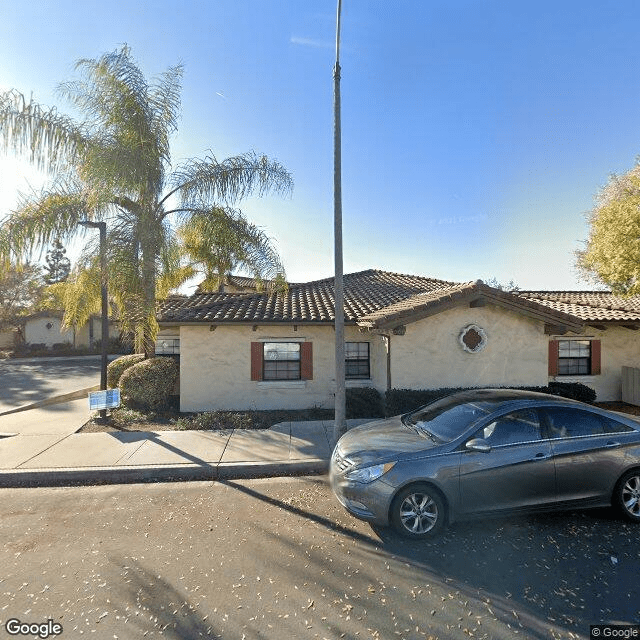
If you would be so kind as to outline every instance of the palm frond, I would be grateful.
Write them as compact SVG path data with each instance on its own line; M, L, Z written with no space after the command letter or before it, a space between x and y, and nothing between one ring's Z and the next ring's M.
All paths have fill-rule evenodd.
M50 189L22 197L17 210L0 224L0 255L7 257L8 255L23 256L28 255L37 248L41 249L57 238L66 239L71 238L79 232L78 222L86 218L88 209L86 194L78 189L78 185L67 184L67 189L59 184Z
M59 113L55 107L48 108L35 102L32 97L28 100L23 94L14 89L0 94L0 143L4 151L13 151L28 158L38 169L52 173L61 172L85 152L88 141L88 132L84 127L68 117Z
M194 214L177 229L185 251L195 263L203 267L205 274L204 287L217 288L231 272L238 269L248 271L258 280L273 281L279 274L283 279L286 271L272 241L262 230L248 221L241 211L228 208L215 207L208 210L202 210Z
M286 195L293 190L293 179L289 172L279 163L264 156L260 156L254 152L248 152L219 162L214 155L209 155L202 159L191 159L179 167L167 180L173 185L173 190L164 198L163 202L171 195L178 194L183 207L201 206L205 203L216 203L232 205L249 196L261 196L271 193Z

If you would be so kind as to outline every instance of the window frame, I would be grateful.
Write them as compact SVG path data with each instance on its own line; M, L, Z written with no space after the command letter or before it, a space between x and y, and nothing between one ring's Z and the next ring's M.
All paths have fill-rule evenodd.
M301 343L283 340L275 340L262 342L262 381L270 382L295 381L302 380L302 354ZM297 350L297 358L282 359L280 358L266 358L267 346L274 345L288 345L287 352L291 353ZM267 373L267 366L273 363L287 365L285 372L290 373L289 366L293 363L297 364L294 377L287 375L286 376L278 375L277 367L275 367L275 371ZM291 349L291 347L296 347L296 349Z
M371 355L370 343L367 341L345 341L345 380L371 380L371 363L370 359ZM357 345L359 352L361 345L366 345L366 357L356 357L349 358L348 353L348 345ZM366 374L359 373L351 376L347 371L348 363L356 364L359 366L366 365Z
M555 337L549 341L548 366L548 375L551 377L572 378L573 377L578 378L588 376L601 375L601 340L590 337L577 337L573 338L559 337ZM589 342L589 356L587 362L587 368L586 372L573 373L571 372L560 372L560 360L566 361L584 359L584 356L567 357L567 356L560 357L560 342Z
M569 340L558 340L558 376L571 376L590 375L592 368L592 340L580 340L573 339ZM571 354L572 350L577 351L577 355L562 356L563 345L567 345L569 354ZM564 369L573 367L579 370L573 371L562 371L563 367ZM588 354L586 356L580 352L586 347Z

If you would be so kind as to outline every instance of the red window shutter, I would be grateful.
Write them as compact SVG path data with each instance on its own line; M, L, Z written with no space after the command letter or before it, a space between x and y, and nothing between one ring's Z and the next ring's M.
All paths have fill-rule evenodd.
M591 340L591 375L599 375L601 372L601 340Z
M548 376L557 376L558 374L559 344L557 340L550 340L549 343L548 368Z
M301 380L309 380L313 379L312 345L312 342L305 342L300 344L301 370Z
M258 381L262 380L263 356L263 343L257 342L251 342L251 381Z

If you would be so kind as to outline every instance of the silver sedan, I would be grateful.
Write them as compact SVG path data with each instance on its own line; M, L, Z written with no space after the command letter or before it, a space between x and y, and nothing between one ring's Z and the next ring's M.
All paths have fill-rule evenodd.
M627 521L640 522L640 423L629 417L559 397L514 390L484 389L457 393L438 400L409 414L366 424L351 430L338 441L332 456L330 470L331 487L341 504L354 516L381 526L392 526L405 537L418 538L433 536L446 524L463 519L506 513L572 509L613 505Z

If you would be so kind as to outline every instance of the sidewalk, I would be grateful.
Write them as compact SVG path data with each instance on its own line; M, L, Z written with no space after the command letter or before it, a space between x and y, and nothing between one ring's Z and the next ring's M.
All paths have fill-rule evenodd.
M283 422L267 430L186 431L83 433L75 433L89 417L79 420L83 413L79 403L86 405L86 399L57 405L58 411L50 424L55 424L55 428L48 428L44 417L36 413L52 410L33 409L11 416L12 420L31 420L33 427L21 429L21 433L10 436L5 422L0 422L0 487L56 486L82 484L111 484L179 480L201 480L317 474L326 473L332 448L333 421ZM65 414L70 417L67 428L60 429L60 422ZM348 420L348 426L352 427L368 420Z

